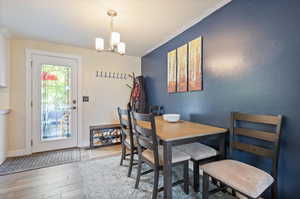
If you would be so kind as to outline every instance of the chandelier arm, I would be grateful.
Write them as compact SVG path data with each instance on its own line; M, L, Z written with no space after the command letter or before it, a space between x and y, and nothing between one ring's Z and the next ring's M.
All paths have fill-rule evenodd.
M111 16L110 29L112 33L114 31L114 27L113 24L114 26L113 21L113 17L115 16Z

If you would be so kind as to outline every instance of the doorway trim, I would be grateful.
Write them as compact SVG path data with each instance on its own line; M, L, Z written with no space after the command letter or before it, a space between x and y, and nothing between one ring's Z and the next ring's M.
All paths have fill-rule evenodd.
M78 133L77 140L77 147L83 147L84 143L82 127L82 71L82 60L81 56L71 55L67 54L50 52L46 51L32 49L26 48L25 51L25 55L26 65L25 63L26 71L26 101L25 99L26 105L26 134L25 147L26 147L25 151L26 155L32 154L32 131L31 133L32 125L32 104L31 106L32 100L32 56L35 55L40 55L53 57L66 58L71 59L76 61L78 65L78 71L77 75L78 83L77 90L78 96L77 103L78 101L77 108L78 113L77 120L77 128L78 130L77 135Z

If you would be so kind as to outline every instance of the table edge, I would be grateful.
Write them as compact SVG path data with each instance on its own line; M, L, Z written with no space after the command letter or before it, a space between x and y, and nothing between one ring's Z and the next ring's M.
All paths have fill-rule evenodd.
M200 137L211 136L223 134L226 134L230 131L227 129L222 130L224 131L208 134L204 134L193 136L195 135L182 137L177 138L173 138L165 139L159 138L161 141L166 142L170 142L175 141L188 139Z

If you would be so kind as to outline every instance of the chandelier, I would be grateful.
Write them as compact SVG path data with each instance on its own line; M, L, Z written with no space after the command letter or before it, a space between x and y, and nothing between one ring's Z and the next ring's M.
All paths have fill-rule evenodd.
M107 13L108 16L111 17L110 30L111 28L110 41L110 47L107 49L104 48L104 39L102 38L97 37L95 40L95 47L98 52L112 52L117 53L121 55L124 55L125 53L126 44L125 43L120 41L120 33L114 31L113 20L113 18L117 16L117 12L113 10L108 10Z

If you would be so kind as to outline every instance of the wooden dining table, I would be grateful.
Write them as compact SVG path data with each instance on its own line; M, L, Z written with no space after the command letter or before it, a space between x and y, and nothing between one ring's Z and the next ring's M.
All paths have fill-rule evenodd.
M201 141L212 137L216 138L219 152L221 159L225 158L225 137L228 132L228 129L221 128L213 126L197 123L186 121L179 121L175 123L170 123L163 120L161 116L155 117L156 128L156 132L159 139L160 144L163 145L164 167L163 166L164 184L164 198L168 199L172 199L172 147L178 145L186 144Z

